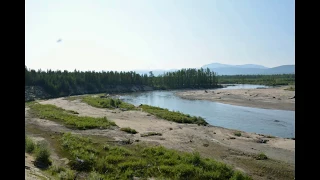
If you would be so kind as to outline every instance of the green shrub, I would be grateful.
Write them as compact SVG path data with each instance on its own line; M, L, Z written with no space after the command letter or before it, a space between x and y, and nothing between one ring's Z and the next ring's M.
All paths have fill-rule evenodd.
M67 170L63 167L56 165L52 165L49 170L50 171L52 175L58 174L63 171L65 171Z
M104 180L105 179L104 176L95 171L91 171L93 172L90 172L88 178L87 176L87 180Z
M263 153L261 153L257 155L256 159L259 160L265 160L269 158Z
M235 132L234 135L240 137L242 135L241 132Z
M136 130L132 129L129 127L123 127L125 128L120 128L120 130L131 134L135 134L138 133Z
M25 139L25 151L28 153L32 153L33 152L35 148L35 144L32 140L32 139L26 136Z
M157 136L162 136L162 134L157 132L146 132L148 133L144 133L139 136L143 137L154 136L159 135Z
M179 123L196 124L201 125L205 125L209 124L201 117L198 117L192 116L178 112L173 111L169 111L168 109L146 105L141 105L142 110L149 113L161 118L165 119L169 121L173 121Z
M45 143L38 143L35 150L35 160L36 164L40 165L41 166L47 167L47 166L51 165L51 160L49 159L50 157L50 151Z
M136 109L134 105L124 102L119 99L108 98L104 98L91 96L86 96L82 98L82 102L84 102L94 107L101 108L106 108L110 109L119 108L130 110L132 110Z
M61 171L58 176L60 180L74 180L76 176L76 175L75 171L70 169L66 169L65 171Z

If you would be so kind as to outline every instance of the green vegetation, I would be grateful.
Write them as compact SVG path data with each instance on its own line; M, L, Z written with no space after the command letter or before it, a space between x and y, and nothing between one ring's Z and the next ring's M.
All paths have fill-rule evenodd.
M286 90L291 91L295 91L295 87L291 86L289 88L283 89Z
M102 128L107 128L111 126L116 126L116 124L105 117L101 118L97 118L85 116L82 116L74 115L74 112L71 112L55 106L54 105L46 104L44 105L37 103L30 105L30 109L32 114L40 118L45 119L52 120L64 123L65 124L71 128L75 128L85 130L83 129Z
M263 153L261 153L257 155L256 158L258 160L265 160L269 158Z
M39 166L46 167L50 165L51 165L50 154L51 154L49 149L48 148L47 144L43 143L38 143L35 149L35 163L39 165Z
M118 85L124 86L141 85L139 86L145 85L160 89L170 89L193 88L211 88L220 87L217 83L216 74L208 69L183 69L173 72L168 72L156 77L153 74L151 70L149 75L145 74L141 75L132 71L128 72L106 71L99 72L91 71L85 71L85 72L74 70L73 72L63 71L54 71L50 70L44 71L40 69L37 71L28 69L25 66L25 86L41 86L47 93L53 97L74 95L78 93L78 89L82 89L89 93L101 93Z
M140 135L141 137L154 136L162 136L162 134L157 132L146 132L148 133L144 133Z
M135 129L131 129L130 127L123 127L125 128L120 128L120 130L131 134L135 134L138 133Z
M170 111L167 109L146 105L140 105L139 107L144 111L154 115L160 118L161 118L179 123L185 123L192 124L205 125L209 124L201 117L196 117L185 114L178 112ZM133 105L122 101L118 99L115 100L111 98L103 98L96 96L83 96L82 101L92 106L100 108L112 108L110 109L117 107L124 109L131 110L136 110L137 108Z
M235 132L234 135L240 137L242 135L241 132Z
M275 136L269 135L264 136L267 138L275 138Z
M124 109L131 110L135 109L135 106L131 104L124 102L118 99L109 98L105 98L90 96L84 96L82 99L82 101L94 107L103 108L110 108L108 109L120 108Z
M51 165L50 155L50 151L48 148L47 144L43 143L45 142L40 142L36 143L29 137L25 136L25 151L30 154L33 154L35 157L35 164L42 167L47 167Z
M207 125L208 123L201 117L197 117L188 115L178 112L170 111L167 109L163 109L163 108L146 105L140 105L139 107L144 111L154 115L160 118L161 118L165 119L169 121L173 121L179 123L197 124L200 125Z
M131 179L134 177L138 177L144 179L148 178L171 179L245 179L251 179L250 177L232 169L232 168L225 164L208 158L203 159L198 152L190 153L185 153L167 149L163 147L147 147L140 145L136 145L126 148L113 145L100 144L91 139L84 137L73 135L69 133L65 133L59 141L64 149L69 155L70 162L69 164L74 171L87 172L89 175L88 179Z
M76 171L72 170L71 169L56 165L52 165L51 167L50 165L49 173L54 176L57 177L62 180L71 180L75 179L76 175Z
M282 74L278 75L225 75L217 76L217 78L219 82L219 84L255 84L271 86L282 85L294 85L295 83L295 74Z
M32 140L31 138L26 136L25 139L25 151L28 153L32 153L34 150L36 145L35 144Z

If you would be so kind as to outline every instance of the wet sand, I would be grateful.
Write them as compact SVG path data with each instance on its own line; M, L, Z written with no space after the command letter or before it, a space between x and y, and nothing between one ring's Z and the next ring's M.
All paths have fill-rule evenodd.
M291 86L282 86L280 87L261 89L230 89L208 90L190 90L177 92L176 95L182 98L188 99L199 100L206 100L218 102L228 104L242 106L259 108L270 109L286 110L295 111L295 91L284 90Z

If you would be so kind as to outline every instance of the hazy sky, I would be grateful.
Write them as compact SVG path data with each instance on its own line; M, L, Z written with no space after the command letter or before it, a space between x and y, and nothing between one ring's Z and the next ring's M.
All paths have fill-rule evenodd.
M295 64L295 10L294 0L26 0L25 11L25 63L28 68L35 69L67 70L71 72L75 69L84 71L89 70L99 71L104 70L164 69L197 68L212 62L237 65L242 64L259 64L268 67L291 64ZM61 42L56 42L61 38Z

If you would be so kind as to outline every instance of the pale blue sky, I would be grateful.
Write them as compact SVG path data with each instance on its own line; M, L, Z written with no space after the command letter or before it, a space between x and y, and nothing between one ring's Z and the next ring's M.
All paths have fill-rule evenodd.
M212 62L237 65L244 64L257 64L269 67L291 64L295 64L295 10L294 0L26 0L25 11L25 63L30 69L75 70L93 70L97 71L108 70L160 69L198 68ZM62 42L56 43L61 38Z

